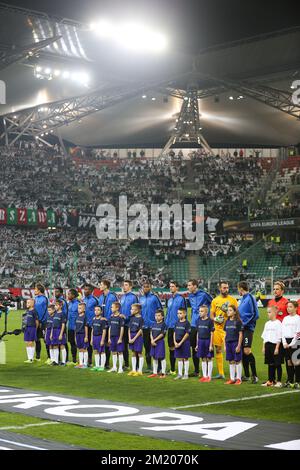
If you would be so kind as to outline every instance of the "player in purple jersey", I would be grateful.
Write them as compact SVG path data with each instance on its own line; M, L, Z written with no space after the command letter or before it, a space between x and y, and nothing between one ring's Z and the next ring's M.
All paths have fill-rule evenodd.
M123 373L123 365L124 357L123 359L124 343L124 327L125 323L124 316L120 314L120 308L121 306L119 302L113 302L111 308L112 314L109 320L108 338L108 342L112 355L113 363L113 367L107 372L114 372ZM117 362L119 358L119 369L117 369Z
M35 342L37 338L37 329L39 325L38 315L34 307L35 303L34 299L28 299L26 304L27 308L26 314L25 314L23 319L24 333L24 340L26 344L27 358L28 358L24 363L33 363L34 356L35 350Z
M75 337L76 345L79 351L79 364L74 368L88 368L88 327L86 315L86 304L82 302L78 306L78 314L75 321Z
M226 321L224 329L226 334L225 338L226 350L226 360L229 361L230 379L225 383L228 384L241 385L242 381L241 379L242 373L242 353L243 331L243 326L239 314L237 307L231 303L228 308L227 314L229 319Z
M158 309L155 314L155 321L151 327L150 338L151 344L150 355L153 359L153 373L148 376L148 378L153 378L158 377L158 361L161 360L161 373L160 378L166 378L166 370L165 347L165 336L167 332L167 327L164 321L164 312L162 309Z
M213 359L214 355L213 348L214 348L213 341L213 334L215 329L214 325L214 321L208 316L209 312L207 305L202 305L199 309L199 317L196 322L197 334L197 347L196 345L197 356L202 359L202 378L199 379L200 382L209 382L211 381L213 366Z
M129 320L128 333L128 340L129 348L132 352L132 370L127 374L130 376L142 376L143 367L144 361L143 352L143 319L141 315L141 304L131 304L131 315ZM137 361L138 363L138 372L137 369Z
M100 306L95 306L95 316L92 321L91 343L94 351L95 365L91 370L101 372L99 371L104 371L105 363L106 359L105 348L105 342L107 331L108 323L106 318L102 317L102 310ZM100 362L100 354L101 356L101 365Z
M190 344L190 340L191 326L187 319L187 312L183 307L178 310L178 321L175 325L174 331L175 359L178 358L178 376L173 380L185 379L183 380L188 380L189 361L189 357L191 357ZM184 375L182 374L184 369Z
M61 361L60 365L65 366L66 364L66 350L65 346L66 342L66 323L67 319L65 315L62 310L64 305L63 300L55 300L55 312L53 318L52 329L50 334L50 338L53 349L54 362L51 364L54 366L59 365L59 350L61 354Z
M54 350L50 337L53 325L53 317L55 313L55 306L54 304L50 304L49 306L48 304L48 311L46 319L45 341L45 343L47 348L48 348L50 356L50 359L51 360L47 361L47 365L51 365L54 361Z

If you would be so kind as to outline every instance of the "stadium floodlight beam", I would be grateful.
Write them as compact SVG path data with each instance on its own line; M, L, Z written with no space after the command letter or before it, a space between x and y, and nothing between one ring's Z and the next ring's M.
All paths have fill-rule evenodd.
M153 52L158 53L166 50L168 42L166 37L163 33L154 30L140 23L135 22L123 23L110 22L109 20L104 19L90 24L90 30L99 37L110 40L115 43L120 47L136 52Z
M115 29L112 23L107 20L103 19L96 23L91 23L90 28L93 31L99 36L104 38L108 38L112 36L115 32Z
M121 26L117 39L120 45L124 47L133 51L150 52L161 52L165 50L167 46L167 40L165 36L159 32L153 31L149 29L142 25L138 25L129 23Z

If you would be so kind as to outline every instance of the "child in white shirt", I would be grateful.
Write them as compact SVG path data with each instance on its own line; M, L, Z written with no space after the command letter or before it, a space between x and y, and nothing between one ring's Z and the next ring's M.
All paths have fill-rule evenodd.
M282 341L282 325L280 321L276 319L277 313L277 306L268 307L267 312L269 320L265 324L263 332L261 336L263 339L263 351L265 358L264 363L268 365L268 381L263 383L262 386L270 386L281 387L282 371L283 356ZM276 371L277 373L277 382L276 379Z
M300 317L297 313L298 307L298 303L295 301L289 301L287 305L288 316L285 317L282 322L282 341L285 354L286 366L288 379L284 387L291 388L300 388L300 365L296 365L295 360L293 363L293 356L297 349L297 345L294 340L296 336L300 331Z

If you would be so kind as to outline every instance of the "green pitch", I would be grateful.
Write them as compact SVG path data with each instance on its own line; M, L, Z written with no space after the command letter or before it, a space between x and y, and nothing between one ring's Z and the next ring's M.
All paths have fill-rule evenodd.
M200 384L196 378L191 378L187 381L174 382L173 377L169 376L164 380L149 379L145 377L128 377L126 373L122 375L102 373L94 373L89 370L74 369L73 367L53 368L44 364L46 357L44 345L42 347L42 363L24 364L26 354L23 336L9 336L6 342L7 365L0 365L0 382L2 386L13 386L92 398L98 398L127 403L155 406L165 409L191 405L199 405L183 410L187 412L203 412L295 423L300 423L300 393L284 395L285 389L267 389L259 385L267 379L267 367L263 363L261 332L266 319L266 309L261 309L253 346L253 351L256 357L258 375L261 383L257 385L243 383L240 387L224 385L224 381L215 380L210 383ZM173 450L204 449L208 447L166 441L118 433L113 433L66 424L60 424L51 426L26 428L17 431L30 435L98 449L168 449ZM0 412L0 427L11 426L20 426L30 423L39 423L41 420L20 415ZM20 327L22 313L12 311L9 315L9 330ZM277 394L272 398L259 398L260 395ZM212 402L221 402L226 400L237 400L225 403L205 405ZM248 401L238 401L243 397L255 397ZM228 378L228 366L225 362L225 373ZM0 332L3 328L3 319L0 319ZM190 361L190 372L194 369ZM284 369L283 380L287 377Z

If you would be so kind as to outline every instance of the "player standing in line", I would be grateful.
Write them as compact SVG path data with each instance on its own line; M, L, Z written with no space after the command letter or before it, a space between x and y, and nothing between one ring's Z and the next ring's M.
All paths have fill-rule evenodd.
M48 312L46 321L45 340L46 347L48 348L50 354L50 358L47 362L47 365L51 365L54 361L53 346L50 338L53 326L53 318L55 311L55 306L54 304L50 304L49 306L48 304Z
M277 311L278 307L274 305L267 308L267 312L269 320L265 323L263 332L261 336L263 339L263 347L262 351L265 357L264 363L268 365L268 380L261 385L268 387L270 386L281 387L282 373L283 354L282 345L282 323L277 317L278 312ZM276 379L276 371L277 373L277 382Z
M147 369L146 372L151 372L151 356L150 352L151 348L151 341L150 337L151 333L151 327L155 320L155 314L157 310L162 309L162 305L160 299L155 293L151 291L151 283L147 280L143 285L142 295L139 298L139 302L141 305L142 309L141 313L143 318L143 340L147 365Z
M167 313L165 321L166 325L168 329L168 343L170 358L170 375L176 375L175 367L176 361L174 353L175 349L174 338L174 334L175 326L178 320L178 310L182 309L186 310L186 304L185 300L183 296L179 294L179 284L175 281L170 281L169 288L170 286L171 295L167 303Z
M210 382L212 377L213 363L214 352L213 335L215 329L213 320L208 316L208 307L205 305L199 307L199 317L196 322L197 334L197 341L196 350L198 358L202 360L202 378L199 379L199 382Z
M38 316L37 312L35 308L35 303L34 299L28 299L26 303L27 310L23 318L24 337L24 341L26 344L27 359L24 363L33 363L34 358L35 346L35 342L37 338L37 329L39 325Z
M198 282L193 279L188 281L187 287L189 292L188 297L189 302L191 307L191 332L190 339L192 351L192 355L194 367L194 376L199 376L199 358L196 350L197 342L197 328L196 324L199 317L199 310L200 306L205 305L209 308L212 302L212 297L206 292L198 288Z
M105 350L105 341L107 332L108 324L107 320L102 316L102 311L100 306L95 306L95 316L92 322L92 329L91 340L94 352L95 366L90 370L95 371L104 371L105 363L106 359ZM100 362L100 354L101 356L101 365Z
M80 302L78 299L78 291L75 289L70 289L68 292L68 308L67 337L71 347L72 363L68 364L75 366L77 363L77 349L75 335L75 327L76 319L78 315L78 306Z
M275 306L277 307L277 314L276 319L280 320L282 322L284 318L288 315L287 308L288 299L284 297L285 286L283 282L279 281L275 281L273 291L274 295L274 299L269 300L268 305L268 307Z
M141 304L132 304L131 309L131 316L129 321L128 336L129 348L132 352L132 370L127 374L130 376L142 376L143 372L143 365L144 361L143 354L143 319L141 315ZM137 369L137 360L138 362L138 372Z
M131 308L132 304L136 304L139 303L138 298L132 291L133 283L129 280L124 280L123 285L123 293L120 299L120 312L125 320L124 327L124 335L123 339L124 345L124 362L126 370L129 366L129 362L128 341L128 332L129 322L131 314Z
M63 295L63 288L61 287L55 287L54 292L54 293L55 300L61 300L63 303L62 308L62 312L67 322L68 320L68 304L66 300ZM69 350L68 346L67 327L65 331L66 338L66 342L65 346L66 352L66 364L68 361L68 356Z
M161 373L160 378L166 378L166 370L165 347L165 337L167 330L166 325L164 321L164 313L163 309L158 309L155 314L155 322L152 324L150 333L151 347L150 354L153 359L153 372L147 377L150 378L158 377L158 364L161 360Z
M256 300L249 292L248 282L242 281L238 283L238 290L241 297L238 309L243 326L242 358L245 375L241 380L246 381L250 380L249 366L250 364L252 375L252 384L258 384L258 379L256 369L256 361L251 349L256 323L259 317L259 313Z
M103 279L100 283L100 289L102 292L98 300L98 302L102 310L103 315L109 322L112 312L111 307L113 302L117 302L118 298L114 292L110 291L110 286L111 284L109 280ZM105 349L106 359L105 365L105 369L109 369L110 353L110 349L108 343L108 335L106 335Z
M174 380L182 379L186 380L188 379L189 363L189 359L191 356L190 335L191 331L191 326L187 318L187 311L181 307L178 311L178 320L175 325L173 342L175 346L175 356L178 360L178 375Z
M85 313L88 329L88 366L92 366L92 355L93 351L91 343L92 321L95 315L95 308L98 304L98 300L93 294L94 289L92 285L90 284L85 284L84 287L84 297L83 302L85 303L86 307Z
M226 356L226 360L229 361L230 379L225 383L228 385L232 384L237 385L241 385L242 381L241 379L242 373L242 353L243 331L243 326L239 314L238 310L235 304L233 304L228 306L227 312L228 318L225 324L225 330Z
M297 314L298 304L296 301L289 301L287 306L288 316L285 317L282 322L282 341L285 354L286 365L287 375L287 381L284 385L284 387L289 388L299 388L300 384L300 365L295 365L292 359L293 353L296 351L297 347L295 339L300 330L300 318ZM295 384L293 383L295 378Z
M45 295L45 287L41 283L37 283L34 288L35 302L35 309L38 315L39 325L37 330L36 349L36 360L40 362L41 348L41 339L44 338L44 333L46 326L47 309L48 305L48 299ZM47 351L48 359L50 359L49 348Z
M229 284L225 281L221 281L219 284L219 295L212 300L211 307L211 317L214 321L215 325L214 337L213 339L215 348L216 356L216 361L218 370L218 374L213 377L215 379L225 379L224 371L223 354L222 350L223 350L225 342L225 333L224 328L226 321L228 317L227 312L229 305L235 305L236 309L238 306L238 302L233 296L229 295Z
M76 368L88 368L88 351L87 353L88 347L88 329L86 315L86 304L82 302L78 306L78 315L75 321L75 339L77 347L79 351L79 364L74 367Z
M123 366L124 336L124 327L125 321L123 315L120 314L120 310L121 306L119 302L112 302L112 314L109 321L108 338L108 342L112 355L113 363L113 367L107 372L114 372L123 373ZM117 369L117 362L119 358L119 369Z
M63 302L60 300L56 300L55 305L55 312L53 318L52 330L51 331L50 338L53 349L54 362L51 364L54 366L60 365L65 366L66 364L66 351L65 347L66 341L66 333L65 335L66 327L66 318L62 311L63 306ZM59 350L61 353L61 361L59 365Z

